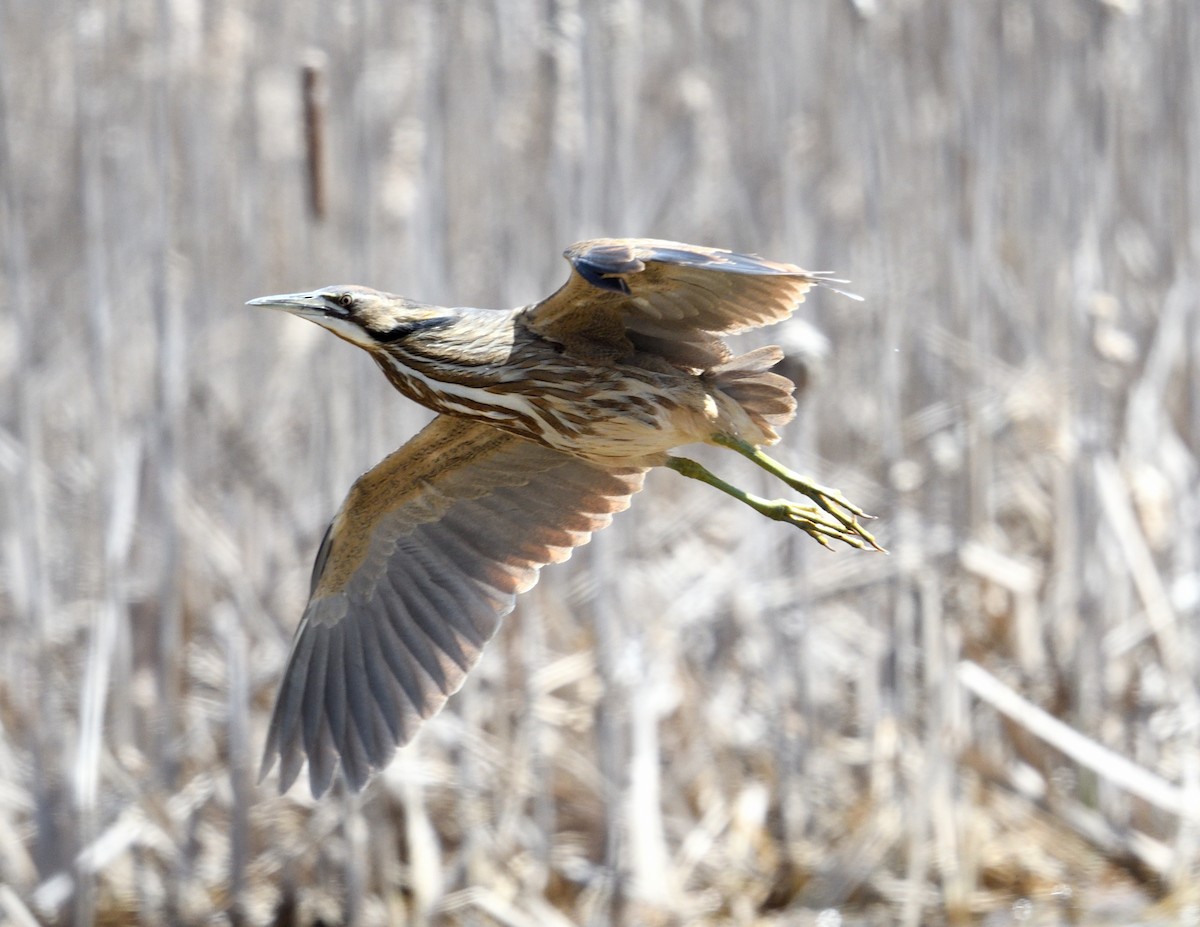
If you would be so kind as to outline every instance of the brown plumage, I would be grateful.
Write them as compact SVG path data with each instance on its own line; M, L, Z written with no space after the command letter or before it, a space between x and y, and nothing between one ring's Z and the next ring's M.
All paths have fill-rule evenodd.
M440 308L360 287L344 286L250 301L306 317L368 351L397 389L440 414L429 426L357 481L326 534L314 567L310 600L298 629L269 728L263 772L281 760L281 788L289 788L307 757L313 794L327 790L339 761L349 785L358 790L457 689L519 594L532 586L542 565L563 560L627 506L649 467L661 465L709 483L776 520L793 523L827 546L832 538L860 548L878 546L856 520L861 511L761 454L795 412L791 382L770 371L782 352L768 347L735 358L720 336L786 319L813 285L841 281L752 256L664 241L607 239L576 244L565 252L573 270L566 285L540 303L510 311ZM760 499L721 481L695 462L668 452L692 441L731 447L814 500L815 506Z

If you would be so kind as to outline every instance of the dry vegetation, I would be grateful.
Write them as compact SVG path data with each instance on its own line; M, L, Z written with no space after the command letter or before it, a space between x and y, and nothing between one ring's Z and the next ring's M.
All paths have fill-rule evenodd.
M0 4L0 923L565 924L1196 923L1200 916L1199 552L1200 8L1193 0L821 0L579 0L84 2ZM827 359L800 325L774 331L815 381L778 454L874 510L891 557L823 552L805 538L664 471L616 524L524 598L462 694L360 799L335 794L321 803L254 784L264 724L321 530L352 478L415 430L424 414L393 393L365 356L296 320L241 308L248 297L352 279L439 303L508 306L533 300L563 279L562 246L593 234L655 235L749 250L851 275L865 305L817 293L804 313L831 341ZM305 62L320 76L325 217L309 212L300 86ZM753 487L752 469L722 454L712 464Z

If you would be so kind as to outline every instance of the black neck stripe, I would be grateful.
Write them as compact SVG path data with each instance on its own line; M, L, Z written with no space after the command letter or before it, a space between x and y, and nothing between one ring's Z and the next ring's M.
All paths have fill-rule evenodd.
M388 331L383 333L375 332L371 333L374 340L380 343L389 344L401 340L418 331L425 331L443 327L451 323L454 319L443 317L436 317L427 319L399 323Z

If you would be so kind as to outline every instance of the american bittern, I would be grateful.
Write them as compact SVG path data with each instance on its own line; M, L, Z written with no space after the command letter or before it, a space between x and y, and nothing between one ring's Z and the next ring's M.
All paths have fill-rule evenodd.
M562 561L628 505L648 468L661 465L714 486L773 519L797 525L827 547L832 539L860 548L877 546L856 519L864 514L834 491L814 485L760 452L795 414L792 382L770 371L783 354L771 346L734 357L720 336L786 319L813 285L838 283L829 276L743 254L655 240L595 240L574 245L565 252L573 270L566 284L546 300L511 311L435 307L354 285L251 300L307 318L368 351L397 390L440 414L431 424L357 481L324 536L313 568L310 598L295 638L268 732L263 772L281 760L281 789L291 787L306 756L314 796L328 789L339 758L345 778L356 791L457 690L519 594L534 586L541 566ZM813 507L756 497L717 478L695 461L667 453L693 441L732 448L814 501Z

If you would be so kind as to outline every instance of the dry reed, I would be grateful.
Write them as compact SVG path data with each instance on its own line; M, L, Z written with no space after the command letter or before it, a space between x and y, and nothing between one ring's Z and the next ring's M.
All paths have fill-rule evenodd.
M143 4L0 4L0 407L0 923L631 925L680 924L1197 923L1200 919L1199 369L1200 8L1190 0L774 3L769 0L557 0ZM361 356L301 323L240 308L258 294L354 280L440 303L507 306L534 300L562 279L561 247L594 234L663 236L748 250L850 275L866 306L818 293L804 313L831 342L799 336L792 367L813 384L779 454L876 511L891 558L827 552L663 472L617 523L525 597L463 692L363 796L312 800L254 784L265 719L323 525L353 477L403 440L423 420ZM723 458L716 465L752 486L757 476Z

